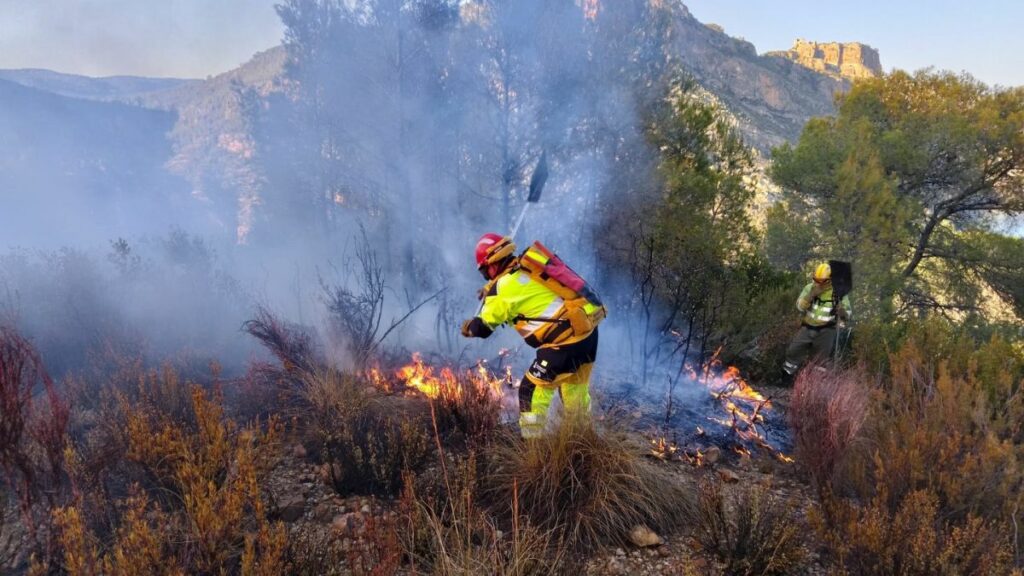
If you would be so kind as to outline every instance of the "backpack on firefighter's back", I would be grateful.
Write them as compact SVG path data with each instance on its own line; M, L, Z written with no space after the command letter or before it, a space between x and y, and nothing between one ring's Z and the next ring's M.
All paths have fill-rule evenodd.
M563 299L566 312L565 318L569 321L573 333L579 337L591 333L607 315L607 310L596 293L585 280L571 269L556 255L539 242L535 241L518 259L520 269Z

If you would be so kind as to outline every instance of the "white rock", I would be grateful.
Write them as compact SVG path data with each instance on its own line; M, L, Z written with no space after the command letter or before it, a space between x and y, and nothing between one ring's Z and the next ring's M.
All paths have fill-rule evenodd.
M642 548L661 545L664 541L661 537L645 525L636 525L631 530L629 534L629 539L631 543L638 547Z

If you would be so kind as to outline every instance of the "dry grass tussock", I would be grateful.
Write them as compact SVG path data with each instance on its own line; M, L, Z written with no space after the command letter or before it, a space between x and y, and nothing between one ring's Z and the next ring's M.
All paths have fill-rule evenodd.
M807 558L798 510L793 503L782 501L765 488L738 486L730 497L726 495L717 481L706 479L701 481L695 506L690 512L694 520L695 538L705 550L715 555L726 564L727 573L740 576L797 574L805 563Z
M499 521L479 505L476 491L479 484L477 458L472 453L452 470L444 467L443 484L434 494L420 495L415 491L415 482L407 482L402 498L403 522L401 536L404 548L414 570L437 576L471 576L479 574L491 574L497 576L546 576L566 573L571 562L568 553L555 531L538 529L518 512L518 502L512 500L512 514L510 522L499 530Z
M506 518L521 517L540 530L554 532L577 553L605 546L625 545L631 528L643 524L660 533L667 533L685 520L688 494L667 472L641 457L642 451L628 441L626 434L610 430L597 431L590 423L566 419L556 433L526 443L514 435L499 436L489 448L484 474L481 480L481 497L498 513Z
M368 384L364 379L331 369L320 369L303 376L301 393L310 407L303 433L306 448L326 469L334 489L341 494L359 493L395 496L402 487L403 472L420 470L430 457L431 448L424 421L400 410L395 403L384 403L380 398L369 395Z

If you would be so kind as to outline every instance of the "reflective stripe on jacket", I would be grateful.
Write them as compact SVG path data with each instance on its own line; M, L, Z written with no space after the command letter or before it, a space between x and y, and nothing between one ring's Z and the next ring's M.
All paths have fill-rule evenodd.
M814 284L813 282L804 287L797 301L797 307L804 315L802 320L803 324L813 327L819 327L836 324L836 318L834 312L833 291L832 286L825 290L812 301L811 294ZM847 320L852 319L852 309L848 295L842 298L842 305L847 315Z
M492 329L505 323L513 324L521 336L533 347L567 344L585 337L589 334L577 335L572 333L568 321L542 321L563 319L566 311L564 300L550 289L535 281L524 271L516 269L498 278L493 284L485 298L479 317L485 323Z

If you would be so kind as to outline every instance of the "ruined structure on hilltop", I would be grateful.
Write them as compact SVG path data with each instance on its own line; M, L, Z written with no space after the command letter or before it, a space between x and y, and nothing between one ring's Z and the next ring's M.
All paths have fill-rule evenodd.
M850 80L875 77L883 74L878 51L870 46L857 42L844 43L834 42L822 43L798 39L792 48L786 51L771 52L765 55L785 58L818 72Z

